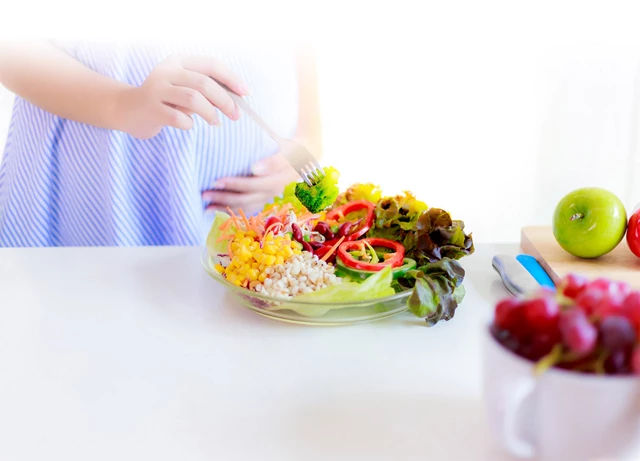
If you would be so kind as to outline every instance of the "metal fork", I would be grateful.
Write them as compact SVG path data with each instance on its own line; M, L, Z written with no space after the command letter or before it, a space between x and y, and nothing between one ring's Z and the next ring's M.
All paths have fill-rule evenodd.
M290 165L292 166L304 181L310 186L317 184L325 175L324 171L313 155L301 144L293 140L280 137L271 128L248 104L243 98L227 88L225 88L228 93L237 105L250 117L279 145L281 152Z

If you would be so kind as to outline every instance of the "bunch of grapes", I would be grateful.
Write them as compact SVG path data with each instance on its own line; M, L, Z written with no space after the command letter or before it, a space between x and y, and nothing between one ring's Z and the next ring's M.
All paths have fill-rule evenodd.
M640 374L640 292L631 290L627 284L602 278L591 281L571 273L560 284L557 291L543 290L536 296L528 299L510 298L500 301L496 306L494 319L491 329L493 336L508 349L523 357L537 362L540 370L552 366L590 373L623 374Z

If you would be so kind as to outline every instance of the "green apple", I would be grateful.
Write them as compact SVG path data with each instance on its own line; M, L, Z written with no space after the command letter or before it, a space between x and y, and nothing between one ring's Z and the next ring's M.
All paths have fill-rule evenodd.
M553 215L553 233L560 246L568 252L576 256L584 258L595 258L605 254L614 249L623 237L625 233L627 221L624 206L618 197L605 189L597 188L582 188L568 193L558 204Z

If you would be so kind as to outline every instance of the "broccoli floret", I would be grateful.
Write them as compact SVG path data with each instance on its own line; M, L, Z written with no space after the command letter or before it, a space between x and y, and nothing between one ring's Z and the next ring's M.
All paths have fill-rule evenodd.
M303 182L296 184L295 191L295 196L310 212L315 213L325 209L333 204L339 194L339 190L337 184L339 174L335 168L331 167L324 168L325 176L317 183L313 186L309 186Z

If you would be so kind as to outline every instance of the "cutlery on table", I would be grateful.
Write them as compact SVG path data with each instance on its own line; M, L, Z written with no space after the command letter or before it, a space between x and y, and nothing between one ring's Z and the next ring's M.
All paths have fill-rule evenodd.
M510 255L495 255L492 260L492 266L497 271L501 278L503 283L509 292L515 296L522 296L538 290L541 286L555 289L555 285L544 269L534 257L526 254L521 254L516 256Z

